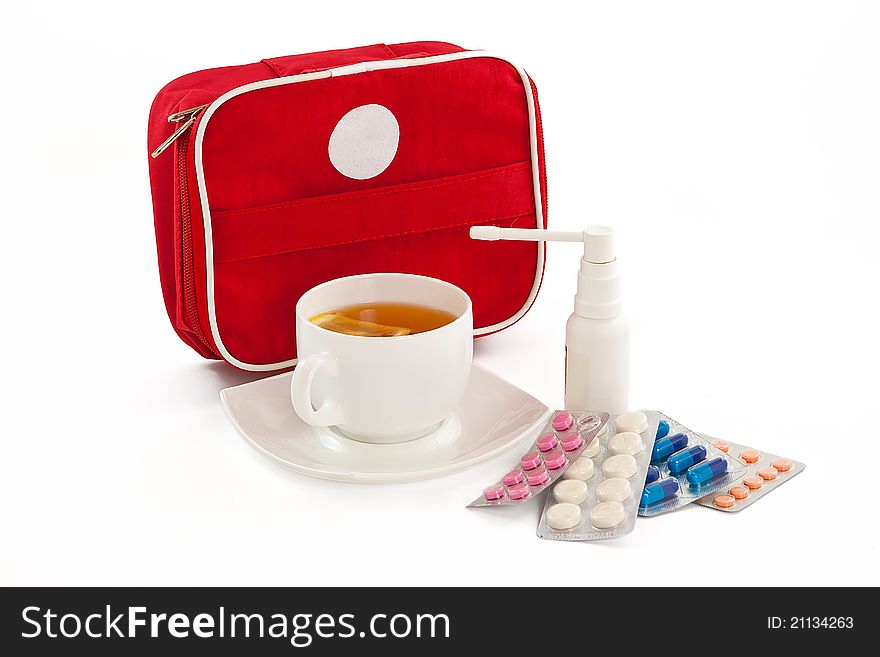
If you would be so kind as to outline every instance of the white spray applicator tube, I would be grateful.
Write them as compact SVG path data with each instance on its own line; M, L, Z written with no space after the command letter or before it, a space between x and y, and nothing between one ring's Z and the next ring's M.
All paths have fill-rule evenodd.
M538 229L501 228L492 226L473 226L470 231L472 239L491 240L549 241L583 242L584 254L581 262L573 313L568 320L566 328L566 361L565 408L570 409L606 411L616 415L628 411L630 335L628 320L622 312L618 265L615 255L613 229L606 226L589 226L582 232L553 231Z

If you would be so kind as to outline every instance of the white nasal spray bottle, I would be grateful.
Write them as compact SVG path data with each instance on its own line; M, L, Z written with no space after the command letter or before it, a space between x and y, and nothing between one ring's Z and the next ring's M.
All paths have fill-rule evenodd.
M630 334L628 320L622 312L618 265L615 255L613 229L607 226L589 226L582 232L571 232L536 229L501 228L493 226L475 226L470 229L470 238L484 240L550 241L584 242L584 254L581 261L573 312L568 320L566 330L566 361L565 408L571 409L603 411L618 414L628 411L630 352Z

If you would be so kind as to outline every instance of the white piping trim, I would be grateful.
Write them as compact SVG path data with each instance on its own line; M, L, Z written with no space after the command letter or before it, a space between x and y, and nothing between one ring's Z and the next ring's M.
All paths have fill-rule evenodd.
M211 219L203 168L203 141L206 128L212 116L222 104L239 95L255 90L344 75L360 74L365 72L419 66L473 58L494 58L508 63L519 73L525 90L529 116L531 159L537 228L543 227L543 212L538 154L536 110L534 95L526 72L506 58L483 51L467 51L414 59L399 59L360 63L317 72L264 80L246 84L226 92L210 104L201 117L195 137L195 166L205 233L206 295L210 327L214 342L224 359L240 369L252 371L270 371L295 366L297 358L276 363L264 364L246 363L235 358L226 348L220 336L217 320L214 293L214 269ZM520 310L506 320L474 331L475 336L490 333L511 325L524 315L532 304L538 292L544 265L544 243L537 242L537 263L534 283L529 295Z

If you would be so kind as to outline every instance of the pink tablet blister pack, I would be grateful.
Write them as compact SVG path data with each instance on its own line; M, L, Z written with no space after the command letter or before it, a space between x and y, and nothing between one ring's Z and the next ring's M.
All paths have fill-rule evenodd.
M520 458L516 466L498 481L484 490L480 496L469 504L467 508L499 506L518 504L534 497L554 483L604 428L610 417L607 413L559 410L552 413L549 421L540 431L537 438L525 455Z

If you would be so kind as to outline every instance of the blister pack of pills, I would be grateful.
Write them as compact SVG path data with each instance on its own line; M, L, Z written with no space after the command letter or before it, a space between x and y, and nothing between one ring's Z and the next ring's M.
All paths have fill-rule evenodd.
M661 414L658 433L651 455L651 464L654 468L649 468L639 506L639 515L647 517L675 510L729 485L745 474L745 464L712 444L710 439Z
M737 457L746 464L745 476L729 485L699 499L698 503L704 506L727 512L740 511L804 470L806 464L739 444L714 438L710 443L723 452Z
M484 490L480 496L469 504L467 508L499 506L518 504L530 499L551 486L591 443L608 422L610 416L606 413L560 410L552 413L546 426L542 428L531 448L519 461L515 468L503 476L501 480Z
M537 531L539 538L566 541L587 541L620 537L631 532L635 523L639 502L660 420L660 414L655 411L636 411L615 416L603 430L562 475L562 479L555 484L548 495Z

